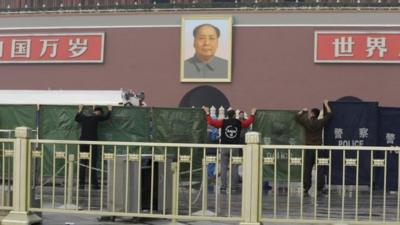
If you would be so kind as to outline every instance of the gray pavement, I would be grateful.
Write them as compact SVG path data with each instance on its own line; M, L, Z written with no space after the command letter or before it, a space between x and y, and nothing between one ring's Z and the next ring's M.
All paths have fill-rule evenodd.
M98 221L99 217L97 216L78 215L51 213L44 213L42 216L43 221L42 222L43 225L128 225L126 224L133 225L167 225L172 224L170 220L143 219L139 220L127 217L117 217L114 222L108 221ZM192 225L229 225L238 223L228 222L222 223L224 222L206 221L181 221L177 223Z
M333 191L330 198L326 195L316 197L312 195L301 198L300 194L295 192L290 194L289 199L286 191L278 191L275 202L273 192L264 192L262 198L263 207L262 212L264 218L272 219L276 214L276 218L285 218L288 216L294 221L291 225L300 223L300 218L311 220L317 218L323 220L329 218L340 218L343 209L345 219L354 220L356 213L358 219L362 221L367 221L370 216L373 221L381 221L385 219L392 222L396 221L398 213L398 197L397 193L387 194L386 197L382 191L374 191L374 195L371 197L368 192L363 191L359 191L358 202L356 200L354 192L347 192L345 196ZM163 225L172 224L171 221L162 219L142 219L138 220L131 217L116 217L115 221L99 221L100 216L92 215L88 211L88 197L86 192L82 190L79 203L80 211L68 213L52 213L46 212L42 214L42 225L122 225L126 224L141 225ZM216 197L214 190L208 190L208 205L207 209L211 212L217 211L218 216L225 217L229 215L239 217L241 213L241 193L232 194L230 211L228 208L228 195L219 193ZM44 188L43 205L45 209L58 208L64 201L62 186L55 189L55 206L51 205L51 187ZM188 192L187 188L182 188L179 193L180 215L188 215ZM194 225L223 225L238 224L238 222L206 221L180 221L181 224ZM95 190L92 194L90 210L98 213L100 203L99 198L100 192ZM192 213L201 210L201 200L192 205ZM192 190L192 199L195 199L200 190ZM267 225L289 225L285 223L272 223L268 222ZM38 189L36 191L36 198L40 197ZM344 198L344 204L342 205L342 198ZM104 197L108 194L105 190ZM369 211L370 205L373 210ZM107 206L105 202L103 207ZM214 201L218 199L217 203Z
M136 221L131 218L126 217L120 218L116 218L115 222L99 221L97 216L77 215L49 213L44 213L42 216L43 221L42 222L43 225L129 225L172 225L171 221L167 220L144 219L141 221ZM178 224L195 225L232 225L238 223L230 222L208 221L179 221ZM268 225L290 225L285 223L268 223Z
M137 220L130 217L116 217L115 221L99 221L99 216L78 214L42 213L43 225L122 225L126 224L149 225L163 225L172 224L170 220L156 219L145 219ZM340 218L342 207L342 196L337 193L333 193L329 205L328 196L321 196L316 199L312 196L304 197L303 202L303 213L304 219L313 219L315 211L317 219L327 219L328 215L328 211L330 211L331 218ZM375 192L373 197L372 204L373 210L371 216L374 220L382 220L383 213L389 221L395 221L397 214L397 194L389 194L386 198L386 213L382 212L383 206L383 192ZM368 193L360 192L357 213L359 219L367 221L369 216L369 205L370 201ZM291 225L296 224L301 221L295 219L300 217L300 196L295 194L291 194L290 201L291 201L289 209L290 218L294 219ZM287 214L287 193L281 193L277 194L276 211L277 218L285 218ZM264 193L263 198L263 218L273 218L274 211L273 209L274 203L272 195ZM344 217L351 220L354 219L355 211L355 200L354 195L346 195L344 208L345 212ZM223 225L238 224L238 222L206 221L180 221L181 224L194 225ZM240 195L232 196L232 214L239 215L241 206ZM222 216L226 214L227 206L223 195L218 206L218 214ZM214 211L213 193L209 193L209 198L210 204L208 210ZM275 225L279 224L284 225L289 225L285 223L263 223L270 225ZM187 215L185 210L180 211L180 215ZM180 202L181 206L186 205L182 202Z

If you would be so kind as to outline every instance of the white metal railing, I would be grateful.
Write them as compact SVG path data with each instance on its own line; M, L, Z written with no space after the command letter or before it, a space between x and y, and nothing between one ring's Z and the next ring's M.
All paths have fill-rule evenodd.
M399 157L389 152L400 152L400 147L376 147L260 145L260 133L250 131L246 135L246 145L230 145L118 142L86 141L44 140L30 139L31 131L27 128L16 128L16 139L1 139L0 143L11 143L14 148L6 153L19 162L13 164L13 206L0 208L13 209L1 224L24 224L40 221L39 217L34 217L27 212L49 212L87 214L103 216L125 216L180 220L201 220L238 222L243 225L274 222L303 223L319 224L324 223L385 224L399 224L400 210L399 184L396 192L388 193L387 188L388 162L391 157ZM318 178L315 178L309 195L303 195L302 187L305 157L309 152L315 152L316 172L325 169L327 194L317 194ZM221 158L228 156L227 189L226 193L220 192L221 180L219 176L207 177L208 165L215 163L217 173L221 170ZM243 166L241 191L231 191L235 182L233 178L234 168L239 165ZM375 188L377 170L383 171L383 182L381 190ZM94 172L98 175L99 189L92 188ZM87 168L92 168L87 171L86 182L80 182L80 173ZM99 165L93 165L91 159L97 150ZM266 181L270 182L273 190L262 190ZM218 149L216 155L210 155L206 152L211 148ZM236 156L236 149L243 149L243 157ZM44 160L50 161L51 168L44 168ZM353 180L345 181L345 178L352 174ZM5 153L8 147L3 147L1 152ZM360 176L368 180L360 181ZM7 180L3 174L2 181ZM400 168L398 160L396 168ZM340 174L336 172L341 167Z
M30 195L34 195L41 201L28 203L30 212L50 212L92 214L106 216L121 216L163 218L175 220L199 220L242 221L241 205L242 207L241 191L231 193L232 179L227 179L226 193L220 193L218 189L221 183L220 179L216 176L212 178L207 177L207 165L214 162L218 171L220 166L218 162L223 154L231 156L228 163L230 168L242 163L241 158L234 156L238 148L244 148L244 145L181 144L161 143L78 141L52 140L29 140L31 156L29 165L33 165L36 161L36 168L30 167L31 171L38 170L39 175L37 188L31 190ZM96 168L91 159L97 150L99 164L96 169L89 170L86 183L80 182L80 174L86 166L90 168ZM99 190L94 189L92 178L95 171L98 175ZM218 150L216 155L208 155L207 151L212 147ZM44 160L50 160L51 169L44 167ZM212 191L208 191L209 182L213 183ZM84 145L88 146L88 152L83 151ZM227 175L233 175L230 170Z
M12 180L13 174L12 174L14 147L14 139L0 139L0 195L0 209L4 210L8 210L12 209Z
M400 189L398 183L399 177L391 177L397 181L397 191L388 194L387 188L388 156L391 152L400 152L400 147L375 147L353 146L299 146L261 145L264 170L274 171L267 177L261 169L260 179L266 180L270 179L272 183L272 190L267 194L259 188L262 201L259 212L263 222L300 220L307 223L334 223L338 221L355 224L391 224L399 224ZM303 189L305 157L306 152L315 152L315 161L313 177L314 181L309 194L304 194ZM326 193L318 193L317 188L319 170L324 170L326 175L325 180ZM376 172L383 169L383 184L381 189L377 188ZM278 168L282 169L282 165L287 167L279 181ZM397 159L397 168L400 168L398 156L389 155ZM334 169L340 169L341 174L334 174ZM294 172L298 173L296 179L292 177ZM368 179L362 182L361 176ZM278 189L279 184L286 188ZM336 177L336 181L332 181L332 176ZM354 179L349 181L349 176Z
M226 109L222 106L221 106L217 109L215 106L211 106L210 109L210 116L213 118L224 119L225 117L225 111L226 111L230 108ZM241 110L240 109L236 109L235 111L236 115L236 118L239 118L239 115ZM248 115L245 111L244 113L244 117L247 118ZM218 110L218 113L217 111Z

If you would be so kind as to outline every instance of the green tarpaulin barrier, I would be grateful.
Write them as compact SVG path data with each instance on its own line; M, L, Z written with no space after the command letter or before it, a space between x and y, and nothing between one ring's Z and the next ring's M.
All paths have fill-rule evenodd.
M16 127L22 126L26 126L36 130L36 109L37 109L36 105L0 105L0 129L15 130ZM14 132L1 132L0 135L1 138L14 138Z
M153 117L153 141L157 142L180 143L205 143L207 139L207 125L204 113L202 109L186 108L154 108L152 113Z
M109 120L99 123L99 128L98 132L100 141L118 141L145 142L149 140L150 132L150 121L149 110L148 108L128 107L113 107L112 113ZM80 132L80 125L74 120L78 110L78 106L40 106L40 139L47 139L72 140L79 140ZM92 112L92 107L85 107L83 111L86 115ZM107 108L104 106L104 112L107 113Z
M78 110L78 106L63 106L45 105L41 105L39 111L39 139L64 140L79 140L79 135L80 129L78 123L74 122L74 118ZM65 145L44 144L37 147L44 150L43 159L43 171L44 175L48 176L52 175L53 171L53 159L54 161L53 148L57 151L65 151ZM63 159L56 159L56 165L55 169L57 173L57 176L64 175L64 170L63 166L65 162ZM77 149L77 145L68 145L68 154L76 154Z
M29 127L36 130L36 121L37 109L36 105L0 105L0 127L3 131L0 134L0 138L15 138L15 131L14 133L16 127L24 126ZM11 158L7 158L5 165L5 174L12 169L12 163ZM13 148L13 144L6 143L0 148L9 150ZM2 160L0 163L0 169L3 169ZM34 137L32 138L36 138L36 132L33 132Z
M202 109L188 108L153 108L152 112L153 126L153 141L156 142L181 143L206 143L207 139L207 124L204 112ZM192 167L194 171L192 175L194 180L201 180L201 174L199 168L201 168L203 155L203 149L198 149L180 148L180 155L190 156L192 150L193 158L193 163ZM185 180L189 179L189 175L188 171L190 171L189 163L181 165L180 172L184 174L180 179ZM169 154L176 155L177 153L176 148L169 148L168 150ZM163 149L157 149L159 153L163 153Z
M201 109L187 108L150 108L128 107L113 107L111 119L99 124L99 140L110 141L146 142L150 141L157 142L180 143L207 143L207 126L204 113ZM254 131L259 131L262 135L262 144L305 144L305 132L302 126L294 120L296 111L276 110L258 110L253 128ZM65 106L41 105L39 113L39 139L66 140L79 140L80 126L74 119L79 106ZM36 105L1 105L0 110L0 129L8 129L13 130L19 126L25 126L36 128ZM65 145L52 145L37 146L45 149L44 164L45 175L51 175L53 168L53 147L58 151L65 151ZM280 150L277 154L278 161L277 170L277 180L287 180L287 150ZM195 164L193 165L193 169L200 168L203 155L201 149L194 149L193 154ZM264 170L264 178L273 179L273 166L265 165ZM291 176L292 181L300 179L300 170L292 167ZM57 159L56 171L60 170L59 175L63 174L62 166L64 162ZM75 153L78 146L68 145L68 153ZM273 155L273 149L264 149L264 156ZM185 155L190 154L190 149L182 148L180 154ZM85 113L90 113L93 107L89 106L84 109ZM0 137L15 137L7 133ZM293 156L300 156L300 151L294 152ZM154 149L163 153L165 149ZM148 151L148 148L143 148L142 151ZM169 148L168 150L176 151Z
M61 106L45 105L41 105L39 112L39 139L66 140L79 140L79 135L80 129L78 123L74 121L75 116L78 110L78 106Z
M305 144L305 130L300 124L296 122L295 117L297 111L277 110L257 110L255 121L253 125L253 130L261 133L261 140L262 144L291 145L301 145ZM287 180L288 176L288 150L277 150L277 180ZM274 167L270 165L264 165L263 174L264 179L272 180L274 177ZM300 166L292 166L291 171L291 181L300 181L301 175L301 170ZM274 149L264 149L263 153L264 157L270 156L274 156ZM296 156L301 158L301 150L295 151L292 150L292 157Z
M113 107L111 118L109 120L99 123L99 140L104 141L125 141L127 142L148 141L150 136L150 125L149 108L125 107ZM79 140L80 132L80 124L74 120L78 110L78 106L49 106L44 105L40 107L40 131L39 135L40 139L65 140ZM57 151L65 151L65 145L44 145L43 147L45 151L44 158L44 171L45 175L52 175L53 156L52 152L54 146ZM58 175L63 175L62 165L65 163L60 161L56 163L56 171L59 171ZM76 145L68 145L68 153L76 153L77 147ZM92 106L83 108L84 113L92 113ZM103 112L107 112L106 106Z
M99 140L110 141L118 141L141 142L148 142L150 139L150 117L149 108L130 107L113 107L112 114L110 120L105 121L100 123L99 130ZM107 113L107 108L103 111Z

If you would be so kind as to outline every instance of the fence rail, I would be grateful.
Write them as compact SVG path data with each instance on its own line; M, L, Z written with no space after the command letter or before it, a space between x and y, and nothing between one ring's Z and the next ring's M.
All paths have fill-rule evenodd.
M16 139L0 139L2 170L2 190L8 190L12 190L13 204L6 204L0 201L0 208L12 210L1 224L10 224L20 220L20 224L28 224L41 218L20 217L28 212L48 212L98 215L102 217L111 216L126 216L176 220L201 220L237 222L243 225L266 223L270 222L309 223L394 224L400 224L400 197L398 147L328 146L272 145L260 142L260 134L255 132L246 133L246 145L233 145L121 142L52 140L30 139L30 130L26 128L17 128ZM311 159L315 161L315 173L309 194L303 192L304 171ZM5 176L4 163L7 154L10 159L18 160L9 171L12 175L12 179ZM235 174L238 167L242 167L242 185L237 186ZM317 186L321 178L325 181L326 192L318 192ZM49 167L44 167L46 159L51 162ZM224 169L230 168L223 179ZM215 165L215 174L209 173ZM243 157L238 154L239 150L243 150ZM320 171L324 172L322 176L316 176ZM7 185L12 185L11 189L3 188ZM0 192L3 197L5 192Z
M221 156L221 151L227 151L232 152L232 145L151 143L79 141L51 140L30 140L31 162L36 162L37 168L31 167L31 171L38 171L38 187L33 190L32 195L37 195L40 200L35 206L31 201L30 206L31 211L93 214L107 216L125 216L173 219L241 221L241 211L232 212L232 208L240 209L241 202L238 194L233 195L229 191L222 204L220 200L219 192L208 193L208 186L202 187L208 181L206 164L216 162ZM82 172L86 170L86 167L94 168L88 171L87 182L80 181ZM207 151L213 148L218 148L217 155L209 157ZM44 168L44 160L51 160L51 168ZM219 212L221 204L228 208L226 212ZM93 184L94 173L98 178L99 184ZM206 214L210 208L214 211L213 215ZM219 180L215 177L213 181L217 186ZM95 161L99 161L99 165L93 165ZM244 148L244 144L236 147ZM94 158L99 159L93 161L89 159ZM58 185L61 181L65 185ZM234 206L231 200L235 199Z
M12 194L11 194L13 171L12 169L14 160L13 159L15 140L13 139L1 139L0 142L0 181L1 179L0 188L0 209L8 210L12 209Z
M282 146L262 145L263 162L264 176L259 176L266 180L269 176L273 181L273 196L263 195L261 188L262 204L260 214L262 221L291 220L298 219L311 223L318 221L327 223L338 220L356 224L375 223L399 223L400 203L398 171L391 171L393 176L388 175L389 169L388 165L389 157L396 162L395 168L400 168L398 157L399 147L372 147L350 146ZM322 178L326 184L326 194L318 193L317 186L313 185L309 194L303 192L302 184L305 179L303 175L308 153L313 153L312 157L315 163L315 175L321 171L325 174ZM388 179L396 180L395 184L389 188L387 184ZM285 191L279 193L278 189L281 184L286 184ZM283 175L276 175L279 168L284 171ZM318 184L319 176L315 176L314 184ZM272 172L265 176L267 170ZM292 184L298 182L297 186ZM390 195L388 189L392 190Z

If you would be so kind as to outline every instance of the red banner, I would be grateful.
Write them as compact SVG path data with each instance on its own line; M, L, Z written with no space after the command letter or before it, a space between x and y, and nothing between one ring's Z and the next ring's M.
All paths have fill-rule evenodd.
M400 63L400 32L379 32L371 32L367 31L363 32L347 31L320 31L315 33L314 62L319 63Z
M0 34L0 63L103 63L104 43L104 33L52 33L50 34Z

